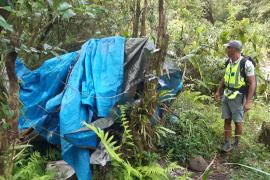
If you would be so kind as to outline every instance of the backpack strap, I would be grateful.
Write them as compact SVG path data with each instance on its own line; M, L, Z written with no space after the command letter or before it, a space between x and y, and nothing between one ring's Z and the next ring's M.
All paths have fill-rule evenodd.
M250 60L246 57L243 57L240 61L240 74L244 79L247 84L247 76L245 70L245 65L247 60Z
M254 61L253 60L252 58L251 60L249 56L245 56L241 59L240 64L240 75L243 77L246 84L247 89L248 87L247 76L245 71L245 67L246 61L251 61L255 68L256 65ZM253 96L256 97L256 96L257 80L256 75L255 73L255 78L256 84L255 91Z
M225 70L230 62L230 60L228 58L224 64L225 68Z

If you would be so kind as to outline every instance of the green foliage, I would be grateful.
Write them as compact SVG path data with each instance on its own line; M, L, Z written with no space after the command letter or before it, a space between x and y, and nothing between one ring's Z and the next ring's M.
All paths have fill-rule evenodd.
M4 7L0 7L0 29L5 29L0 32L0 53L3 54L15 50L19 55L21 59L25 62L27 66L33 69L37 67L46 59L52 56L57 56L67 51L63 49L75 50L87 39L91 37L97 37L110 36L117 33L125 34L129 34L129 25L130 19L128 3L120 1L114 2L108 1L104 2L94 1L90 3L78 0L70 1L59 0L49 1L17 0L19 1L8 1ZM6 10L7 18L3 19L2 12L3 8ZM90 29L86 27L92 27Z
M53 171L47 171L46 173L46 165L47 161L46 158L42 157L40 153L36 151L31 154L30 155L29 151L26 151L18 155L14 164L14 170L12 179L17 180L17 179L24 180L33 179L53 180L55 175Z
M7 23L5 19L0 15L0 27L4 28L4 29L9 31L12 32L14 31L11 25Z
M56 161L61 159L61 153L60 149L51 147L48 147L46 150L45 154L44 155L48 161Z
M68 4L70 3L64 2L60 4L59 5L57 9L58 10L60 15L65 19L69 19L77 14L72 10L72 5Z
M115 174L114 175L116 179L154 179L168 179L169 177L169 173L175 169L179 168L179 166L175 163L171 163L165 168L161 167L160 165L156 163L152 163L146 166L139 166L135 167L128 161L121 158L122 154L117 152L120 147L120 146L113 147L118 143L115 141L113 141L114 136L109 136L108 132L104 133L104 131L91 125L86 124L83 124L96 133L100 140L103 144L106 150L110 156L112 160L112 164L114 168L116 168ZM133 164L137 164L135 163L133 162Z
M172 108L175 109L175 113L167 116L167 122L166 127L173 130L177 134L169 135L165 138L163 138L160 144L160 148L167 152L171 150L174 155L173 159L181 162L186 163L190 157L197 155L201 155L207 158L211 158L215 154L217 149L220 144L220 136L222 136L223 130L223 122L220 118L219 110L215 106L212 98L202 95L198 92L185 91L178 97Z
M7 150L2 154L1 155L1 160L3 160L5 164L5 170L3 176L0 176L0 180L2 178L6 179L23 180L34 179L39 180L43 179L44 180L51 180L55 179L56 175L56 173L54 169L48 170L46 170L46 165L49 160L55 160L57 159L53 159L56 155L60 155L58 153L52 150L48 150L50 151L46 152L51 154L43 154L37 151L34 151L33 146L28 144L14 144L16 145L11 145L8 150Z
M253 57L259 65L256 67L257 74L260 74L259 66L262 61L267 58L267 50L269 46L269 42L267 37L269 37L269 25L265 18L264 23L259 23L256 18L259 18L254 11L253 16L245 12L256 10L259 4L260 8L270 4L265 1L261 1L258 3L249 3L243 0L235 2L223 1L202 1L198 0L190 2L178 1L180 2L172 1L172 7L169 7L169 16L172 20L168 23L168 30L171 37L171 41L169 48L175 55L181 67L184 61L188 62L187 66L186 79L188 84L194 84L194 89L208 95L216 89L219 82L224 73L224 65L226 57L224 44L233 39L238 39L242 41L244 45L244 54ZM214 23L209 22L206 16L209 12L214 18ZM217 15L218 12L223 12L223 15ZM174 8L177 3L180 8Z

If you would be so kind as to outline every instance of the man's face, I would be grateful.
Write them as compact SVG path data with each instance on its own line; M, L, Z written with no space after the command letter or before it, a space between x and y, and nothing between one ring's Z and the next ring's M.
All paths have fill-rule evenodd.
M235 48L231 47L227 47L226 51L227 49L227 56L231 58L231 57L235 57L234 56L237 51Z

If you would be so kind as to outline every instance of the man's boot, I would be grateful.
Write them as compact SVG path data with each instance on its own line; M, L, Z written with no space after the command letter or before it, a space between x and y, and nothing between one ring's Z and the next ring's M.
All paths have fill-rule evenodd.
M225 140L225 142L222 149L224 152L228 152L232 150L232 148L230 140Z

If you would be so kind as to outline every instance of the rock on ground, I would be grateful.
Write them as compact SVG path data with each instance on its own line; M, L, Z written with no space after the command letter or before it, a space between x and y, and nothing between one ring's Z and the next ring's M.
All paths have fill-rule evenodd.
M205 171L206 167L207 169L208 164L206 160L201 156L197 156L193 158L189 161L189 168L194 171L202 172Z
M259 137L259 142L260 142L264 144L269 147L270 147L270 122L263 122L261 130Z

